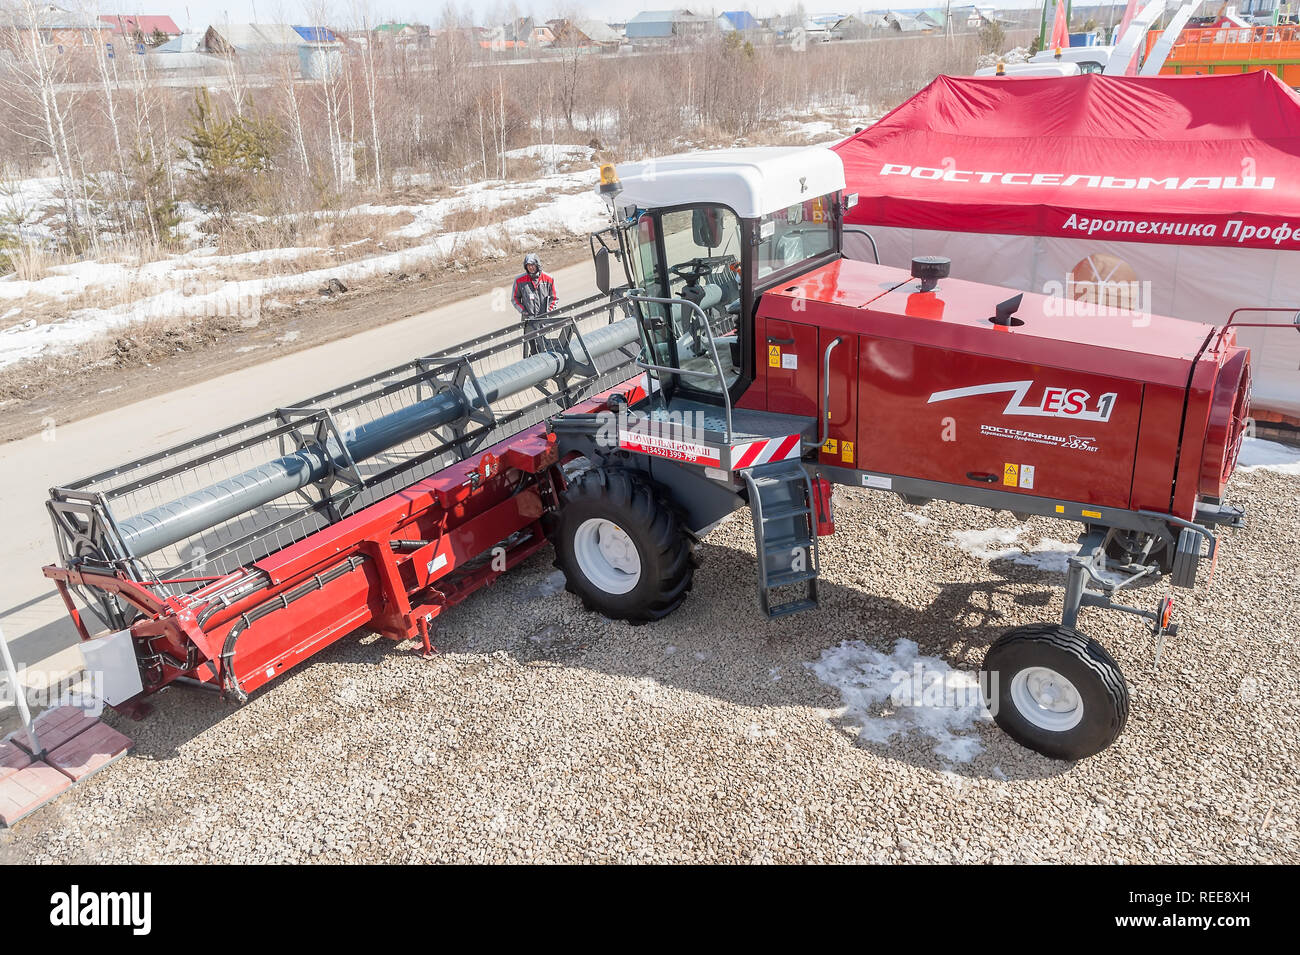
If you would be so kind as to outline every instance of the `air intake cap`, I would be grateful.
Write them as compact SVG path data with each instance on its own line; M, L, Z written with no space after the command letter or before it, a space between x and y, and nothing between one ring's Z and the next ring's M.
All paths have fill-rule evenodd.
M920 280L920 291L925 292L933 290L940 279L945 278L950 274L951 262L949 258L941 256L916 256L911 260L911 275Z

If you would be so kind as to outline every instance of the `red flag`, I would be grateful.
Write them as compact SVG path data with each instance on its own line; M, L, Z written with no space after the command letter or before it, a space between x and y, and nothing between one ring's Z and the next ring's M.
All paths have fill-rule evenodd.
M1050 42L1050 46L1053 50L1069 48L1069 36L1068 17L1066 13L1065 0L1058 0L1055 15Z

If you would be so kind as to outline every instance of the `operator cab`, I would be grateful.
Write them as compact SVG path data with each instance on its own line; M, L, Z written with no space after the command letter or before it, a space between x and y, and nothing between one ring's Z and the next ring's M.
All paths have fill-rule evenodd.
M709 151L638 163L603 168L600 190L610 200L615 224L596 238L614 232L629 286L637 291L647 369L654 383L668 394L706 401L735 401L754 378L753 315L758 298L765 290L840 257L841 194L844 187L843 163L827 148L760 148Z

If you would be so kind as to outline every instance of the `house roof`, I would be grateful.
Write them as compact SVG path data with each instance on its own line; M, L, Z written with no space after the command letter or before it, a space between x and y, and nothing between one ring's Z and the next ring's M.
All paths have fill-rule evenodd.
M597 20L585 19L579 19L567 20L563 18L548 20L548 25L555 38L561 42L567 42L570 38L566 35L571 31L594 43L617 43L621 41L621 35L607 24Z
M170 16L162 15L101 14L98 18L101 22L111 25L115 35L133 35L137 32L145 36L152 36L156 31L173 37L182 33Z
M720 15L727 19L736 30L755 30L759 28L758 22L750 12L745 10L738 11L725 11Z
M304 43L332 43L337 39L330 29L323 27L299 26L274 23L248 23L232 24L215 24L209 28L224 44L238 52L257 54L295 50Z
M301 38L309 43L332 43L337 42L337 38L333 31L326 27L310 26L293 26L292 28Z
M832 31L843 30L856 26L869 29L874 29L886 25L886 21L884 17L878 14L865 12L860 15L851 15L843 17L833 25Z
M907 14L890 11L884 15L886 21L897 25L902 32L915 32L927 30L932 28L931 24L927 23Z
M196 52L202 50L203 33L183 33L173 37L156 48L154 52L167 54Z
M701 18L693 14L688 10L680 8L673 10L643 11L627 22L626 36L630 38L656 38L673 36L675 26L680 23L698 22Z

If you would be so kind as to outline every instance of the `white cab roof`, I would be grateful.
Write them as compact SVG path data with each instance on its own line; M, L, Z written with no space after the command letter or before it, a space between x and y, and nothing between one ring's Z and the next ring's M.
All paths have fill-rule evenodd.
M1114 51L1114 47L1097 45L1098 46L1072 47L1062 48L1058 62L1055 51L1051 49L1041 51L1033 55L1028 62L1033 64L1063 62L1075 63L1086 62L1093 62L1106 65Z
M1077 64L1068 62L1056 63L1040 63L1031 62L1025 63L1004 65L1004 77L1057 77L1078 75L1081 71ZM974 75L978 77L997 76L996 67L983 67L975 71Z
M709 202L727 205L743 218L755 218L781 210L812 198L845 189L844 167L837 153L824 146L808 147L765 147L722 149L689 153L635 163L619 163L616 168L624 190L617 198L618 205L652 208Z

